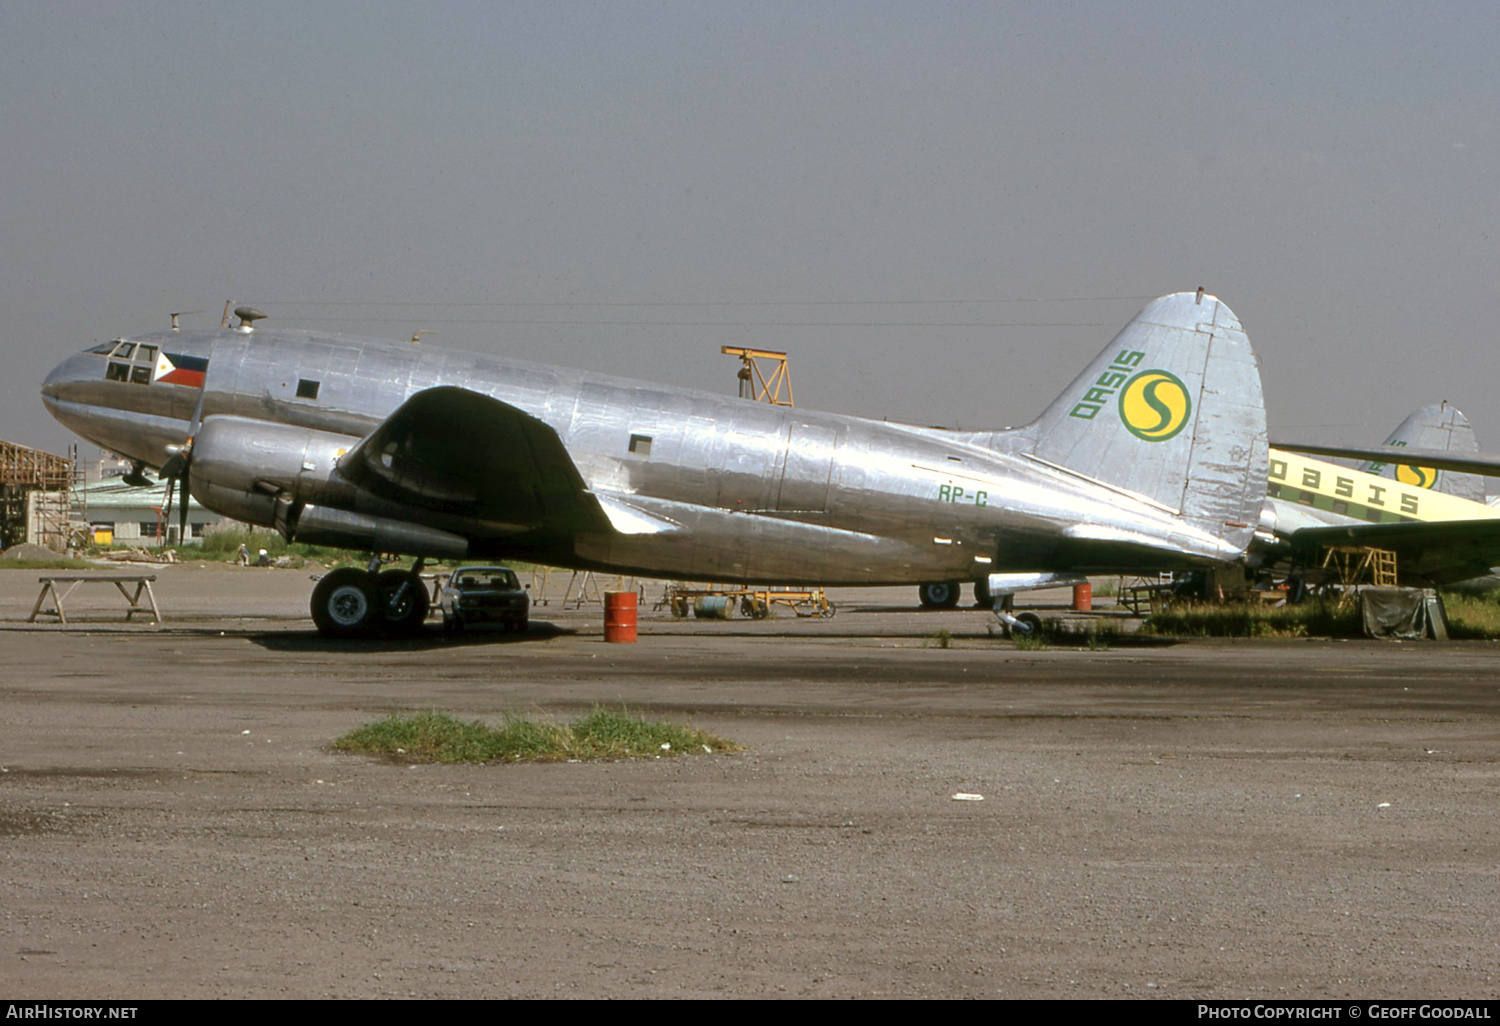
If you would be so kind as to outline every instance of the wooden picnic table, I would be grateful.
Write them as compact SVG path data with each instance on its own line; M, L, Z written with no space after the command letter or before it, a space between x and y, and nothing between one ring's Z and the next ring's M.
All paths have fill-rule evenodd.
M56 616L63 625L67 623L62 602L80 585L92 583L113 584L129 605L126 617L128 621L138 613L151 615L155 623L160 624L162 620L151 585L156 579L155 575L74 574L43 576L39 578L42 588L28 622L35 622L39 615ZM50 593L55 609L44 610L43 606ZM136 586L133 595L126 587L132 584ZM58 592L59 584L67 584L66 590ZM147 601L141 603L143 593Z

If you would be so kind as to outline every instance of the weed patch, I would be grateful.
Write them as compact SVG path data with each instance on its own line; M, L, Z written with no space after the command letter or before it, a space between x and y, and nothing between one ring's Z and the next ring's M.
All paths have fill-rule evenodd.
M1142 632L1160 636L1193 637L1262 637L1279 638L1314 637L1359 637L1363 631L1358 607L1352 603L1341 605L1334 601L1310 601L1302 603L1269 608L1256 604L1177 604L1151 615L1142 627Z
M1456 640L1490 640L1500 638L1500 595L1495 592L1444 591L1442 595L1449 637Z
M0 569L11 570L59 570L63 569L78 570L98 570L100 565L87 560L59 557L55 559L38 559L32 560L20 559L0 561Z
M435 712L391 716L352 731L332 743L335 751L382 755L401 762L475 763L492 762L626 759L742 751L743 746L690 726L647 720L626 711L598 708L569 726L508 716L496 727L477 721L464 722L448 714Z

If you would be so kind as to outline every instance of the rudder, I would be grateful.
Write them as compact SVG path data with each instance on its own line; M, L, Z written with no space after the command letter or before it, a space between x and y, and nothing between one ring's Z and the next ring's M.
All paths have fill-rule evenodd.
M1247 546L1260 519L1267 483L1267 430L1258 364L1245 332L1229 306L1200 290L1163 296L1149 304L1032 424L1021 430L1034 441L1030 451L1036 458L1144 497L1175 512L1196 527L1240 548Z

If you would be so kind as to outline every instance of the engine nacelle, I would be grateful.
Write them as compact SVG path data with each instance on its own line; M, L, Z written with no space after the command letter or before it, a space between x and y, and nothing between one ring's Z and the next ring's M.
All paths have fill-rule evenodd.
M206 419L193 441L189 474L190 491L200 503L228 516L262 526L275 526L278 496L296 503L317 499L325 502L342 492L352 498L353 488L336 480L336 460L359 441L350 436L233 416L217 416Z
M233 416L215 416L204 422L193 443L188 479L193 496L204 505L233 518L277 529L290 541L369 551L459 559L468 556L469 545L466 537L401 518L351 510L372 498L343 480L337 473L337 460L360 441L351 436Z
M307 505L290 513L283 531L289 539L304 543L379 552L454 559L467 558L469 551L468 539L462 536L420 524L342 510Z

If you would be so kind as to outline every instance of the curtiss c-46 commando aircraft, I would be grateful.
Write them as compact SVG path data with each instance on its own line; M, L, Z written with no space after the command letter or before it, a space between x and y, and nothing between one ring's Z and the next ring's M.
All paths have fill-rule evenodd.
M321 633L348 637L418 627L428 610L417 572L425 558L520 559L562 567L681 579L838 585L973 581L1009 590L1018 575L1147 572L1241 562L1261 523L1268 470L1265 418L1257 363L1238 319L1225 304L1200 290L1165 296L1149 304L1034 422L1017 429L960 433L819 413L495 357L311 332L260 329L256 310L240 310L238 327L135 335L91 348L57 365L43 384L44 401L56 419L89 440L163 473L212 510L300 541L371 552L371 569L331 571L312 593L312 616ZM414 569L378 571L379 553L418 556ZM1023 631L1035 622L1003 615Z

